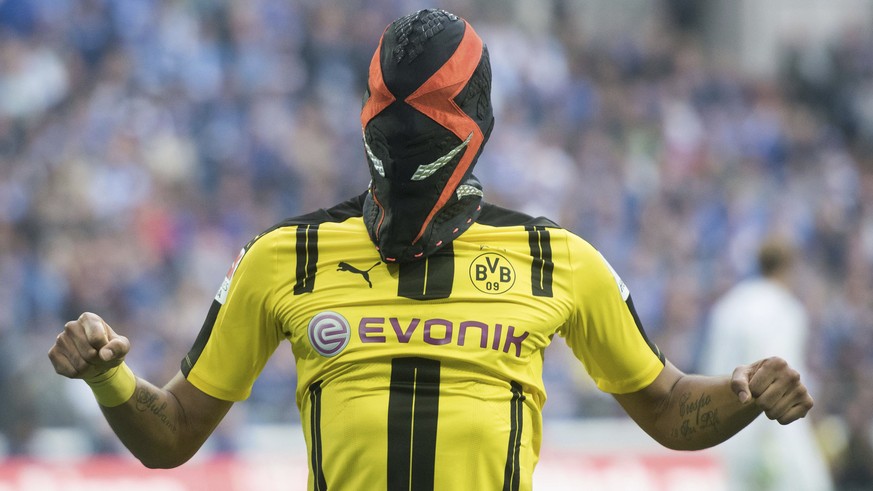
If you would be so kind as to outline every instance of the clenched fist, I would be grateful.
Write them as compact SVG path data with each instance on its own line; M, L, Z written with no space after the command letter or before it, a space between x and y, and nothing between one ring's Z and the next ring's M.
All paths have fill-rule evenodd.
M122 363L130 348L129 340L125 337L117 334L98 315L85 312L77 320L68 322L64 325L64 331L57 336L56 341L48 353L49 358L58 374L71 378L91 379Z
M801 380L798 372L790 367L786 361L777 357L770 357L748 365L740 366L734 370L731 381L731 386L741 402L745 403L751 400L761 409L769 419L775 420L784 425L792 422L805 416L813 406L814 402Z

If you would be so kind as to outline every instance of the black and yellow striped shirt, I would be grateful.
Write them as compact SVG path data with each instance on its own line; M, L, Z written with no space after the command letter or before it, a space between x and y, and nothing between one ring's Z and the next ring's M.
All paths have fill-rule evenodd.
M660 372L665 361L635 320L627 289L602 256L584 240L552 223L486 204L472 228L426 260L400 265L382 263L361 221L362 196L332 208L286 221L261 234L242 251L219 292L194 347L182 363L183 372L191 383L213 397L234 401L245 399L264 365L282 339L290 340L297 365L297 399L310 458L310 489L529 490L541 443L541 411L546 398L542 377L543 352L554 334L562 335L602 391L624 393L645 388Z

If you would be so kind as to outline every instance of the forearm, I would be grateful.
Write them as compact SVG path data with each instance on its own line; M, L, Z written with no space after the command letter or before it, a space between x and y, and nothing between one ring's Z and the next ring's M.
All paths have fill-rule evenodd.
M750 423L763 412L770 419L785 425L805 416L813 406L814 401L800 380L800 375L781 358L773 357L737 367L730 377L714 377L685 374L668 362L653 382L641 390L624 394L614 394L619 403L642 429L664 446L678 450L698 450L716 445L731 437Z
M187 461L200 447L226 414L233 402L212 397L190 383L181 371L163 388L158 388L146 381L136 377L123 360L131 348L128 339L118 335L96 314L84 313L75 321L67 322L48 354L56 373L72 379L82 379L89 385L108 422L123 444L147 467L175 467Z
M706 448L716 445L726 440L751 423L762 411L750 400L743 404L731 388L731 381L729 377L712 377L693 375L684 375L676 381L664 406L659 409L654 426L657 435L652 436L667 447L678 450L694 450Z
M113 407L100 406L104 415L115 433L122 442L145 466L155 468L166 468L178 466L188 460L202 445L204 438L199 438L190 430L183 408L173 393L169 390L156 387L147 381L137 377L134 395L123 404Z

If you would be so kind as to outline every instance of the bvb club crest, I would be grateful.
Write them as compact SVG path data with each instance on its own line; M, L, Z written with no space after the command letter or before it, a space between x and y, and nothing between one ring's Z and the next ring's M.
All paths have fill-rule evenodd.
M516 274L512 265L503 255L493 252L488 252L480 255L471 263L469 273L472 283L479 291L490 294L500 294L509 291L515 283Z

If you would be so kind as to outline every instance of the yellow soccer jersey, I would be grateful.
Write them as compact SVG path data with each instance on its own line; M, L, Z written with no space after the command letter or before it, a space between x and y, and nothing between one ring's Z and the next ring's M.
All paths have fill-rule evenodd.
M601 389L615 394L644 389L660 372L665 361L638 324L627 289L602 256L584 240L544 219L538 219L485 204L476 224L427 260L405 264L383 264L362 223L361 196L333 208L283 222L257 237L241 252L218 293L194 346L182 363L182 371L191 383L213 397L234 401L245 399L265 363L283 339L290 340L297 365L297 401L310 458L309 489L500 490L529 490L541 442L541 411L546 398L542 377L543 352L554 334L562 335Z

